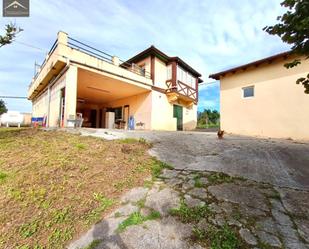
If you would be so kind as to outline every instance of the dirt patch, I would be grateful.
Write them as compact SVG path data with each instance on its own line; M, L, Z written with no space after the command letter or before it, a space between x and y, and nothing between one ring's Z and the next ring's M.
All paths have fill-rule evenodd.
M45 131L30 129L0 129L0 172L1 176L0 187L0 248L63 248L66 243L98 221L118 203L118 197L130 188L143 185L145 178L150 175L150 169L154 160L146 153L150 145L138 140L127 143L120 141L108 141L92 137L87 137L56 131Z

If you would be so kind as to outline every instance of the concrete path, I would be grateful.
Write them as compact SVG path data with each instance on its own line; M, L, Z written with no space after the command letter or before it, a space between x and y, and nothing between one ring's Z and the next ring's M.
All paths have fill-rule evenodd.
M144 138L154 144L151 153L159 159L172 165L177 169L200 170L204 170L222 172L236 176L241 176L253 180L270 183L277 186L286 187L303 190L309 190L309 142L303 142L290 140L276 139L264 139L230 135L225 135L223 140L218 140L215 133L193 132L169 132L147 131L129 131L97 129L80 129L81 135L90 135L110 139L125 138L129 137L136 138Z
M122 197L120 207L115 210L103 220L95 225L87 232L67 247L71 249L91 248L100 249L189 249L216 248L239 248L248 249L265 248L306 249L309 245L309 218L308 213L309 205L308 192L283 188L277 189L271 185L229 176L224 174L205 171L175 170L169 170L165 169L159 179L154 180L153 186L134 188Z

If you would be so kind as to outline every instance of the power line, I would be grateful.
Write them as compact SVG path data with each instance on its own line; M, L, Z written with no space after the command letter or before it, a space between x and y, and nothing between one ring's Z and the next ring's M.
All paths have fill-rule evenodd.
M3 98L10 99L27 99L27 97L17 96L0 96L0 100L1 98L5 99Z

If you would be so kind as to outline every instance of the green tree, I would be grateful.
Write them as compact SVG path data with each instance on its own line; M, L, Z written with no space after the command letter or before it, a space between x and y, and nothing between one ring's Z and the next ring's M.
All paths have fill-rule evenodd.
M6 107L5 103L1 98L0 101L0 115L2 115L2 114L7 112L8 111Z
M291 52L297 55L304 56L307 60L309 57L309 0L285 0L280 4L288 9L287 12L281 16L278 16L277 19L279 23L273 26L267 26L263 29L270 34L279 36L283 42L287 43L292 45ZM299 78L296 82L297 84L301 84L304 86L306 94L309 94L309 74L305 77ZM289 69L294 67L300 64L302 62L298 59L285 64L284 66Z
M12 23L5 25L5 33L4 35L0 35L0 48L4 46L12 43L16 37L16 35L22 31L22 29L16 26L16 25Z
M202 112L198 112L198 125L199 127L210 126L215 126L219 124L220 114L217 110L204 109L204 111Z

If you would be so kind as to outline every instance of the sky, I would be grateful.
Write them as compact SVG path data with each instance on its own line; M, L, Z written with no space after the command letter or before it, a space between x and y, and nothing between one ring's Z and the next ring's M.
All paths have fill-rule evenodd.
M123 60L128 59L151 45L155 46L170 56L178 56L202 74L202 79L207 83L200 86L198 110L209 109L219 110L219 83L208 78L209 74L240 65L290 49L277 37L271 36L262 30L266 25L276 24L276 17L286 11L280 5L281 0L176 0L154 0L150 1L140 0L52 0L30 0L30 17L10 18L0 17L0 35L4 30L4 26L9 22L14 22L24 30L18 36L15 43L0 48L0 96L26 96L28 87L34 73L34 61L41 63L55 40L58 30L65 31L70 36L102 50L110 54L119 56ZM26 100L13 100L5 99L9 110L31 112L31 102Z

